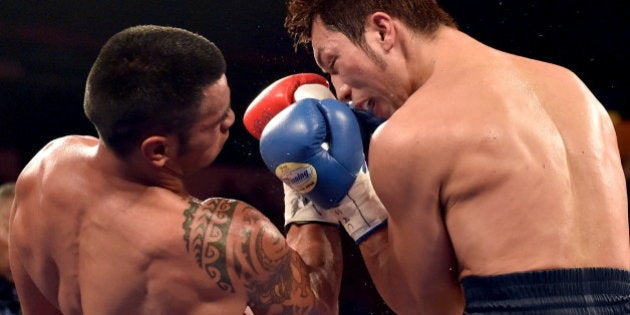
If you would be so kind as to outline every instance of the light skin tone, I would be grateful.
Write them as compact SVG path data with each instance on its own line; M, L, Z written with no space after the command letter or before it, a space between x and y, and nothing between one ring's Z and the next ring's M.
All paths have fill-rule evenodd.
M319 18L314 21L311 39L316 62L330 76L340 100L353 102L389 120L373 134L369 155L371 180L389 215L388 225L360 243L360 249L377 289L391 308L399 314L461 314L464 306L463 295L458 280L469 275L492 275L544 269L603 267L630 269L630 245L625 184L613 127L604 108L582 82L570 71L558 66L513 55L493 49L455 29L443 26L432 36L415 32L400 21L381 11L366 17L364 34L368 50L357 46L342 34L327 29Z
M221 198L212 198L202 202L187 194L182 178L212 163L223 147L235 118L230 106L230 92L225 75L220 80L205 89L198 121L193 126L187 143L181 143L174 135L153 135L146 137L129 158L119 158L98 139L92 137L70 136L55 140L40 151L26 167L18 181L16 203L12 210L11 263L25 315L39 314L242 314L248 304L256 314L336 313L341 265L337 228L313 224L291 227L286 238L260 211L243 202Z

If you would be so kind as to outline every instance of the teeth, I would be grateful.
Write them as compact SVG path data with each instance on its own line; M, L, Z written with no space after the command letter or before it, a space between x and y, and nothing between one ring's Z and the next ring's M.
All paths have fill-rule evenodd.
M366 110L369 103L369 101L365 101L367 102L363 102L356 105L355 108L357 108L361 110Z
M366 106L366 110L370 110L370 112L373 108L375 104L373 100L370 99L367 103Z
M374 102L372 99L370 99L360 103L355 103L354 101L350 101L348 104L348 105L350 108L362 110L367 111L371 111L373 108L375 103Z

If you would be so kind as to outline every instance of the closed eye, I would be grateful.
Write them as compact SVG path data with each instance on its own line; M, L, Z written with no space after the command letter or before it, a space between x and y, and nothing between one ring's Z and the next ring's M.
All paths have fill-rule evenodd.
M204 129L211 129L219 125L229 117L231 109L231 106L228 106L221 116L215 121L210 122L210 123L205 126Z
M329 62L328 66L329 72L331 74L336 74L335 66L337 59L337 57L335 57Z

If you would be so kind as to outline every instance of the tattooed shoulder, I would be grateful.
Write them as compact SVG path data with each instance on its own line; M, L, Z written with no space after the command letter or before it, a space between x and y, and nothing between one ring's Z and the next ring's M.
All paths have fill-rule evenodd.
M290 313L299 313L307 311L313 303L309 283L307 267L300 258L287 244L281 232L260 212L244 202L221 198L213 198L204 201L190 200L188 208L183 211L184 220L183 226L186 250L192 254L198 267L202 268L210 278L218 287L227 292L235 293L235 281L242 283L247 291L251 306L265 313L271 309L280 309Z
M227 250L227 241L230 227L238 201L220 198L213 198L202 202L198 200L194 199L189 200L188 208L183 211L184 221L182 225L184 232L183 236L187 252L192 253L198 267L202 268L205 272L223 291L234 292L234 287L228 271Z

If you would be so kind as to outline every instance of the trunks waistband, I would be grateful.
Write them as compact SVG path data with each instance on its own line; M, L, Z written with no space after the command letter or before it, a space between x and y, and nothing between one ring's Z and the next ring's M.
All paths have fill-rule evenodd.
M490 276L470 276L462 279L466 300L466 314L483 314L521 312L530 311L536 314L547 314L543 311L548 310L549 314L582 314L592 312L596 314L630 314L630 270L624 270L609 268L584 268L582 269L564 269L536 271Z

